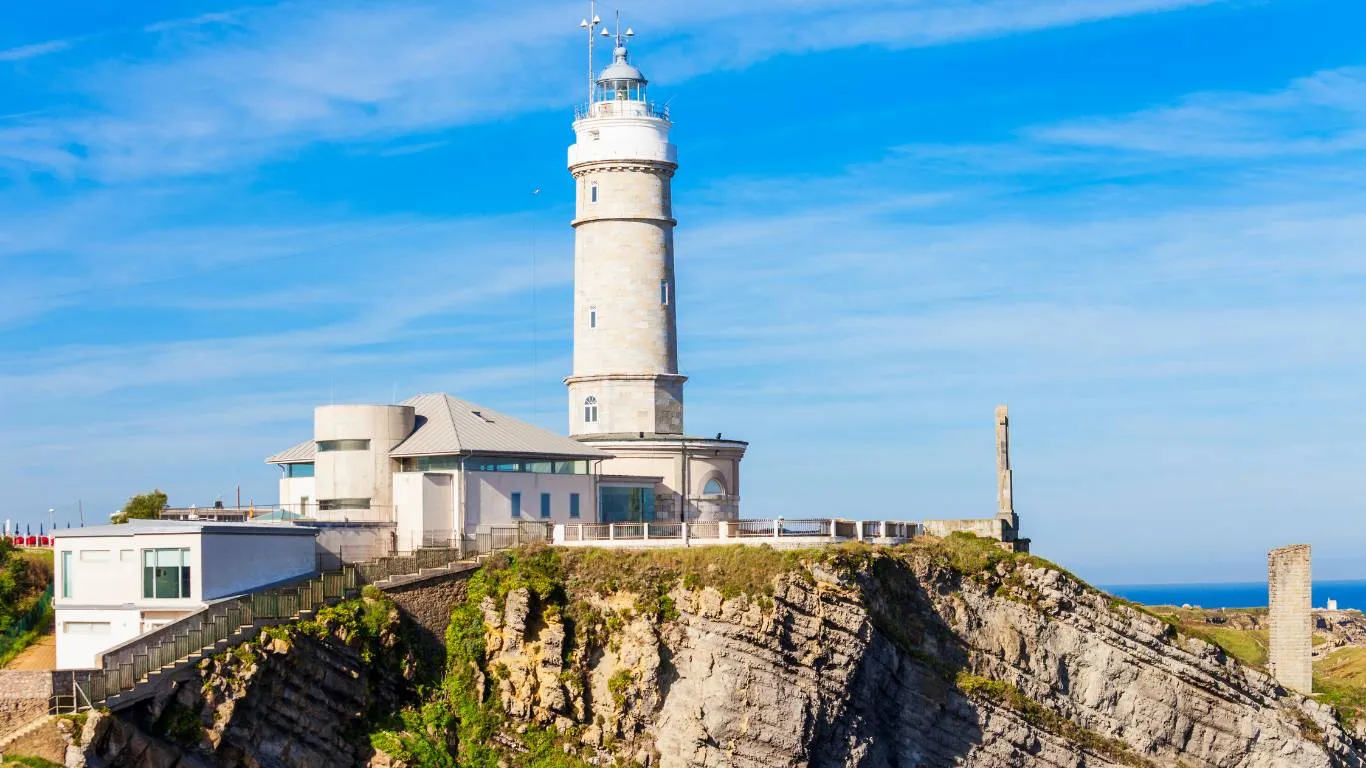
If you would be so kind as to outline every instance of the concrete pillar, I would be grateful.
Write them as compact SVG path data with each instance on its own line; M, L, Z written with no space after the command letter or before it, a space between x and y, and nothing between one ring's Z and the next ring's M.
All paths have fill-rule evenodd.
M1269 664L1273 676L1289 689L1306 694L1312 693L1312 614L1311 547L1303 544L1279 548L1271 551L1268 556L1270 645Z
M998 517L1013 521L1014 512L1013 503L1013 477L1010 462L1008 406L1000 405L995 409L996 439L996 460L998 479Z

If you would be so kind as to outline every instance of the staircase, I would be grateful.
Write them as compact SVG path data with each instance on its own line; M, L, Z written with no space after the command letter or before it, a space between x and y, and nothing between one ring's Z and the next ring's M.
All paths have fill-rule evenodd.
M424 547L407 555L383 557L326 571L299 582L264 589L217 602L197 612L103 653L100 669L73 672L73 696L53 696L53 711L57 713L82 711L102 706L114 711L153 696L166 681L182 671L259 634L262 628L310 618L320 609L358 596L363 585L392 586L475 567L490 553L457 545L453 547Z
M44 715L34 719L19 728L0 737L0 762L3 762L3 753L16 742L48 725L54 718L50 715Z

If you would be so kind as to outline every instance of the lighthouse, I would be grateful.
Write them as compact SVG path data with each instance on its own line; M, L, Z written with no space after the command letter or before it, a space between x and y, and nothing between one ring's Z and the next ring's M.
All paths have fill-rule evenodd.
M573 368L567 379L570 435L614 455L604 466L603 509L610 510L611 478L650 478L648 493L636 492L629 517L672 521L738 518L739 463L747 446L743 441L687 436L684 419L684 377L679 370L674 235L671 184L678 166L677 150L670 140L671 119L667 108L649 99L647 78L633 62L629 48L633 31L609 33L595 14L581 23L589 38L588 101L576 110L575 141L568 151L568 166L576 187L574 274ZM599 33L612 43L612 61L596 72L592 43Z

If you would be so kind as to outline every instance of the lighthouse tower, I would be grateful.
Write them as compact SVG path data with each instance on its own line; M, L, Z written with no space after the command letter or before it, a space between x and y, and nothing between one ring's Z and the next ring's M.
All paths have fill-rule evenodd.
M590 70L589 101L578 109L573 126L577 141L569 148L568 167L576 183L573 372L567 379L570 435L613 454L602 473L651 485L648 503L637 494L629 509L649 520L725 519L738 516L739 462L747 445L741 441L687 437L684 428L684 377L678 370L677 309L671 181L678 166L668 109L648 100L646 77L631 61L628 45L633 31L612 35L612 63L594 74L592 45L600 20L595 16L580 25L588 30ZM606 479L602 507L610 510L610 483Z

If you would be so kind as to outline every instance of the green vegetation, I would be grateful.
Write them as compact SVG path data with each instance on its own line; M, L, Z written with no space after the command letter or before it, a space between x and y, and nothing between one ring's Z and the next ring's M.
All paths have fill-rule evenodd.
M973 699L992 703L1010 709L1031 725L1065 739L1112 762L1137 768L1152 768L1153 764L1138 754L1124 741L1103 736L1070 720L1028 697L1012 684L962 671L956 677L956 685L960 692Z
M199 710L189 708L172 699L163 711L155 726L155 730L169 740L186 747L196 747L204 736L204 729Z
M1315 664L1314 675L1314 687L1317 699L1334 707L1338 718L1344 727L1350 727L1353 723L1366 721L1366 648L1357 647L1337 650Z
M50 550L29 551L17 549L6 542L0 542L0 667L5 664L44 633L52 625L51 590L53 575L53 556Z
M9 766L22 766L25 768L65 768L62 764L57 763L38 757L15 755L6 755L4 758L4 765Z
M159 517L160 511L168 504L168 495L158 489L131 497L119 513L112 519L112 523L119 524L125 523L132 519L155 519Z

